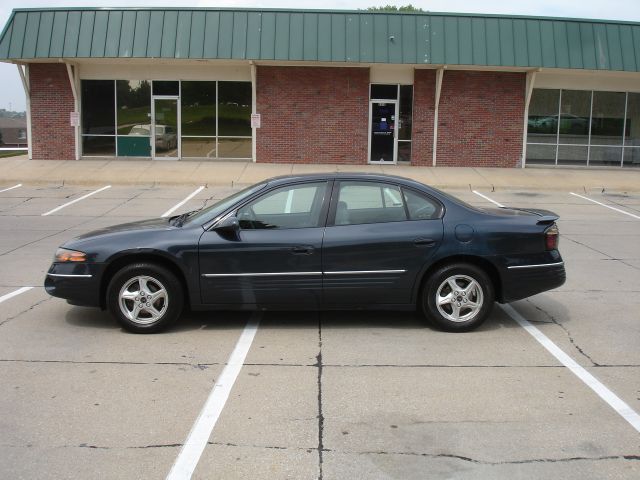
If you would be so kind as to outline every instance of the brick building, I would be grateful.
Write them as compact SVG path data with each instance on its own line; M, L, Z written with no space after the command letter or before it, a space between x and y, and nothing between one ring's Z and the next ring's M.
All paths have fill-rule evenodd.
M76 159L96 157L233 160L258 162L362 164L373 163L438 166L480 166L513 167L545 165L640 167L640 23L508 16L423 13L376 13L361 11L218 9L15 9L0 37L0 61L17 63L27 94L31 159Z

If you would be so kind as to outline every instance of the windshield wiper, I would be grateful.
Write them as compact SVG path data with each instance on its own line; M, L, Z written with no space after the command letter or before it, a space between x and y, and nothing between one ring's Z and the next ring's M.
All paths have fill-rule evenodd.
M181 214L171 219L171 225L177 226L180 227L183 225L187 218L188 218L201 210L202 208L194 210Z

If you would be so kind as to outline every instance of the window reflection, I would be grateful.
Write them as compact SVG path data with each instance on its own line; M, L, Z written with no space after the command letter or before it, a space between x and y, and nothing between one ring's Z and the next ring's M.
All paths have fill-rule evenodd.
M526 160L528 164L558 165L633 166L640 164L640 94L636 93L543 89L534 89L530 102L527 132L527 151Z
M251 136L252 132L250 124L251 107L252 103L251 96L251 84L248 82L226 82L222 81L218 83L218 135L229 136Z
M218 140L218 158L241 159L248 159L252 158L252 138L228 138L220 137Z
M593 101L591 125L591 139L590 141L592 145L622 145L622 137L624 125L625 101L626 96L625 93L615 92L594 92L593 97ZM618 161L622 158L618 155Z
M182 107L182 134L189 136L216 136L216 82L192 81L182 81L182 95L181 99Z
M119 80L116 82L117 98L117 131L118 135L149 135L150 116L151 112L150 108L151 88L149 81L133 81ZM142 132L146 128L146 133Z
M82 101L82 134L115 135L115 113L114 84L114 80L83 80L81 85Z
M591 91L581 91L563 90L561 100L560 126L559 127L560 143L575 144L588 144L590 110L591 104Z
M186 137L182 136L182 157L203 158L216 158L216 141L215 137L204 138L202 137Z

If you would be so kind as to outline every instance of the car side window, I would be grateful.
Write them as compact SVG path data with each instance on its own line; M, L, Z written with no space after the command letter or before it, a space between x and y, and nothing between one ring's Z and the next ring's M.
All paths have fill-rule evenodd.
M394 222L407 220L407 216L400 187L390 184L375 182L346 181L340 183L335 219L335 225L347 225Z
M326 182L309 183L285 186L271 191L239 209L237 215L241 229L279 229L308 228L318 226L327 184Z
M438 218L441 212L441 206L433 200L425 196L411 190L403 188L403 193L407 208L410 220L426 220Z

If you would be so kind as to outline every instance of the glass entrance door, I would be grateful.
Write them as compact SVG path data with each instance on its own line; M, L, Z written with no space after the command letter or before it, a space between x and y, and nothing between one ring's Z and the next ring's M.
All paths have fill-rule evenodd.
M376 100L370 102L370 148L369 161L372 163L396 163L396 156L397 134L396 123L397 101L393 100L389 101L382 101Z
M153 159L176 160L180 157L179 150L179 97L165 97L154 97L152 105L152 137L154 141L152 141Z

